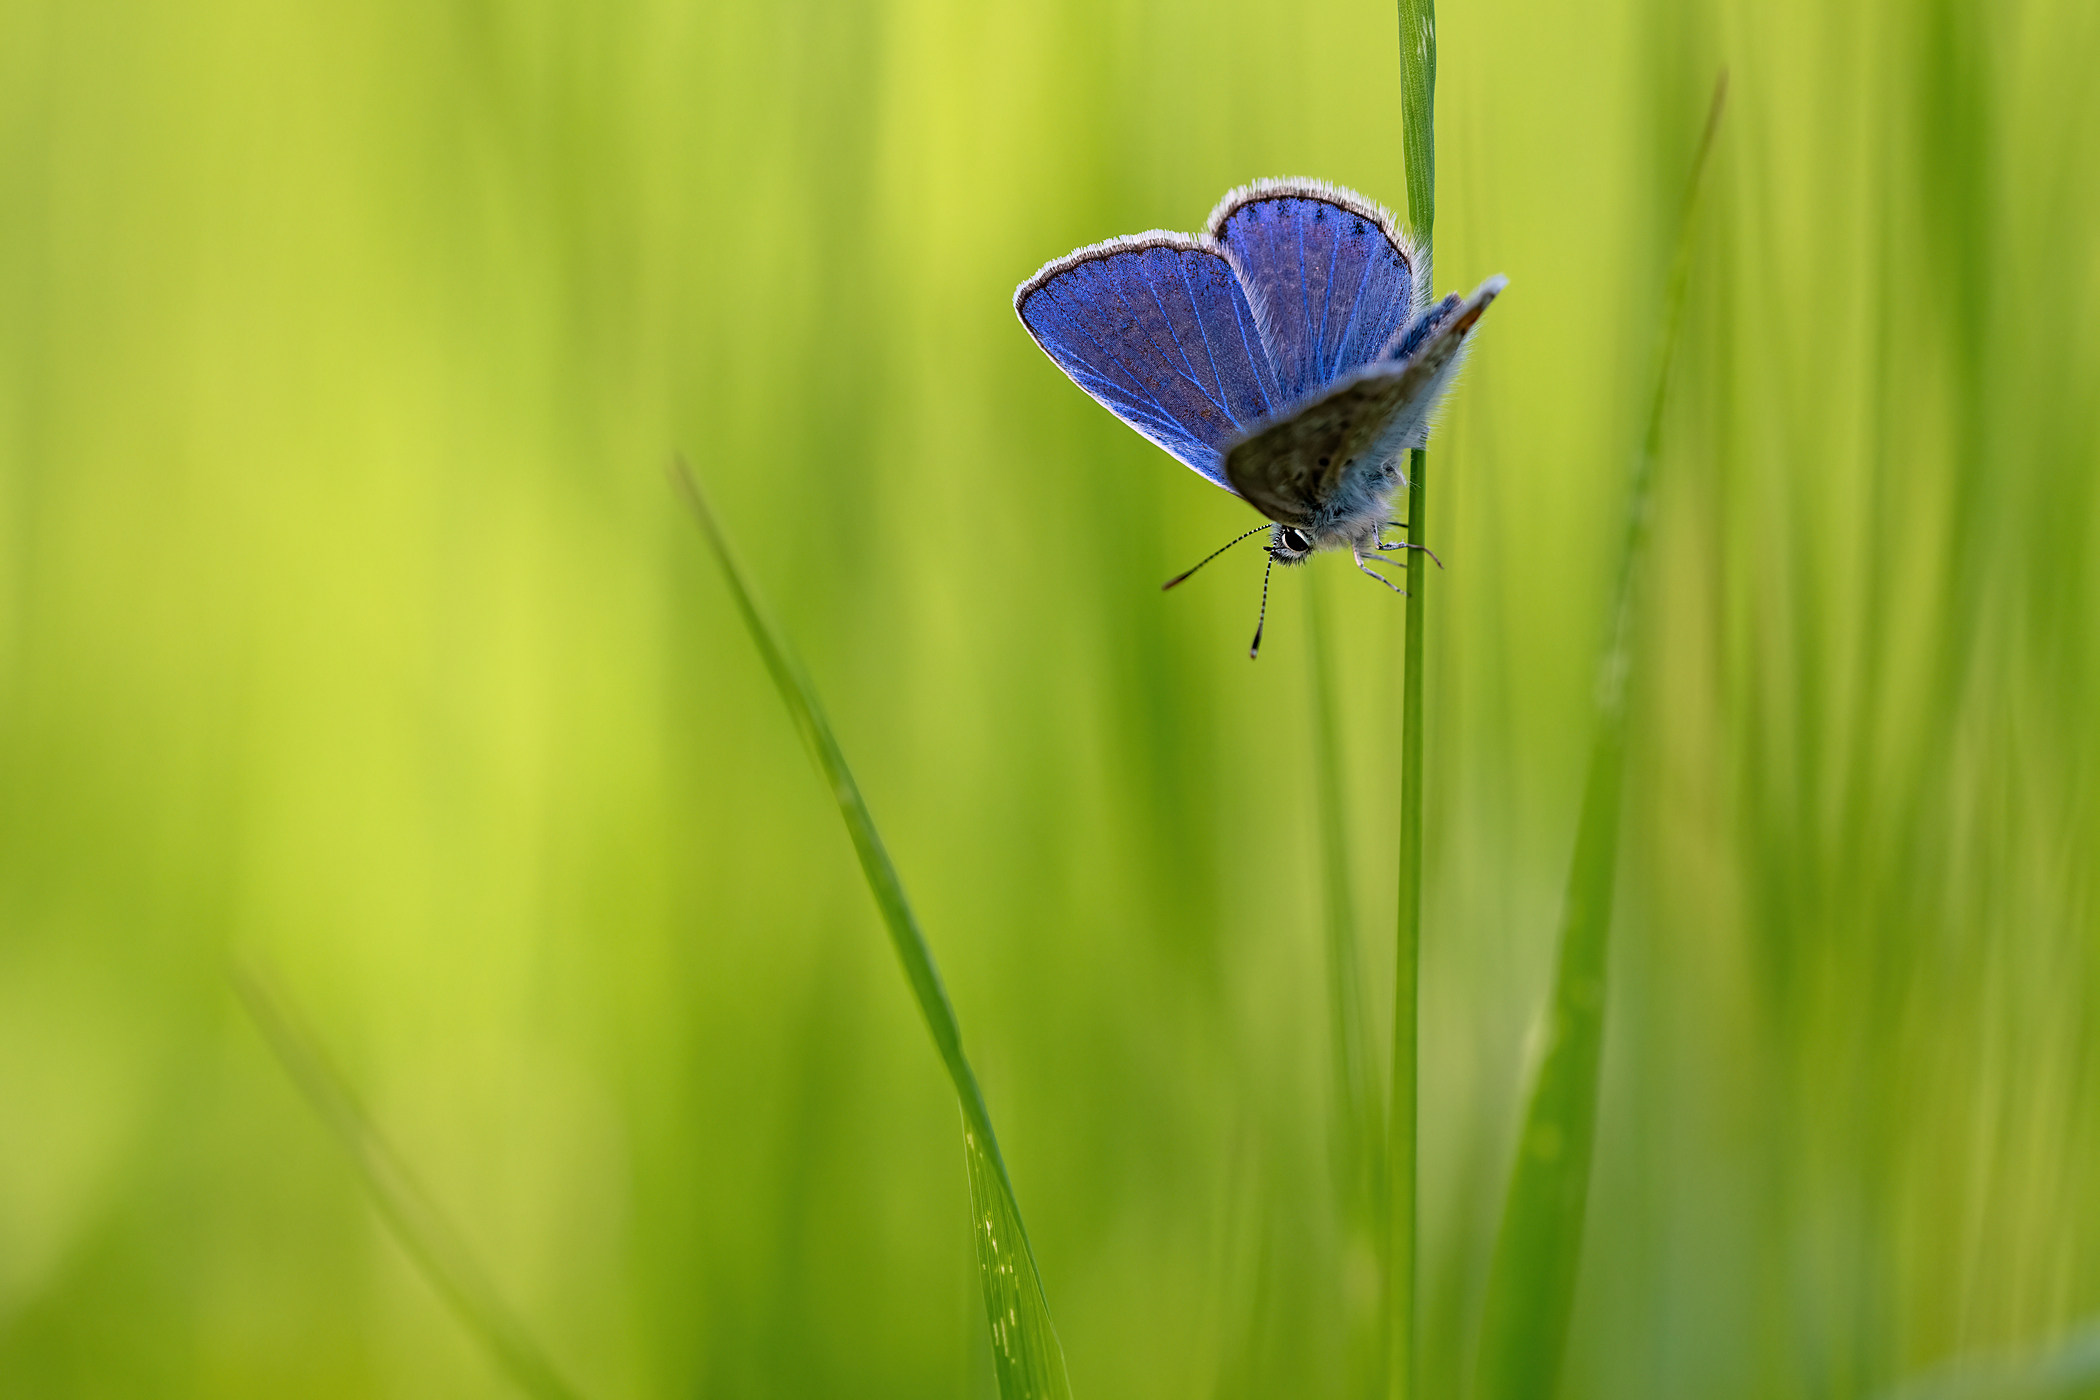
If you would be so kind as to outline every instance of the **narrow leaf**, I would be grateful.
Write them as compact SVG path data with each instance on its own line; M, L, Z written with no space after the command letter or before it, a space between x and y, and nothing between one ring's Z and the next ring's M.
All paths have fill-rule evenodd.
M333 1134L357 1170L377 1210L411 1259L519 1389L537 1400L577 1400L578 1394L559 1374L516 1315L507 1307L464 1243L360 1105L343 1078L286 999L254 972L235 968L230 975L235 992L289 1077Z
M1685 301L1698 196L1725 97L1725 74L1717 85L1680 216L1675 258L1667 287L1655 385L1643 443L1630 479L1612 613L1598 664L1597 709L1586 783L1565 901L1544 1051L1520 1136L1489 1281L1477 1375L1480 1400L1545 1400L1556 1388L1572 1302L1585 1221L1606 1010L1607 967L1617 861L1635 585L1646 546L1669 379Z
M1432 243L1435 208L1434 101L1437 59L1434 0L1398 0L1402 73L1402 107L1405 172L1410 223L1425 252Z
M1427 453L1419 448L1411 453L1407 539L1418 547L1407 551L1406 628L1403 655L1400 818L1393 1033L1387 1130L1385 1211L1388 1227L1385 1257L1389 1392L1393 1400L1409 1400L1414 1391L1417 1212L1419 963L1423 850L1423 725L1427 568Z
M1003 1400L1061 1400L1070 1394L1064 1362L1027 1234L979 1086L963 1051L959 1026L927 945L863 799L812 687L778 629L768 620L689 470L675 462L672 477L710 544L749 633L836 801L872 894L960 1103L978 1258L998 1382Z
M1383 1210L1387 1225L1384 1256L1388 1391L1393 1400L1407 1400L1414 1394L1417 1230L1418 1004L1423 835L1423 760L1428 510L1427 453L1419 448L1410 455L1407 519L1407 594L1403 656L1400 830L1393 1034ZM1436 47L1434 0L1398 0L1404 156L1410 222L1426 262L1417 275L1432 280L1435 201L1434 111Z

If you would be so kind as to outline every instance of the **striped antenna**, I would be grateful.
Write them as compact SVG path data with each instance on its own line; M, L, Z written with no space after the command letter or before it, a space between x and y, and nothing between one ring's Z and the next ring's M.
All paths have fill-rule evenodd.
M1257 658L1264 628L1270 578L1275 560L1273 554L1265 570L1257 626L1249 652L1250 660Z
M1272 528L1269 524L1265 524L1254 528L1236 537L1207 556L1196 565L1162 584L1162 591L1170 589L1181 583L1206 564L1239 543L1252 536Z

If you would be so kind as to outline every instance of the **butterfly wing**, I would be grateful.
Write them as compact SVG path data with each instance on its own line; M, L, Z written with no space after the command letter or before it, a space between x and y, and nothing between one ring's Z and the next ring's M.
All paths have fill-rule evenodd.
M1506 282L1496 276L1466 299L1448 298L1390 340L1384 357L1351 373L1281 417L1227 447L1225 473L1234 489L1274 521L1309 529L1331 528L1386 499L1384 483L1404 480L1397 463L1402 451L1423 441L1435 410L1456 374L1470 331Z
M1155 232L1084 248L1048 265L1016 289L1015 311L1038 344L1081 388L1160 447L1219 485L1231 489L1223 468L1223 446L1274 413L1285 402L1247 300L1225 258L1213 247L1183 236Z
M1213 212L1206 229L1230 262L1250 301L1287 400L1296 401L1377 357L1393 335L1415 318L1427 283L1425 261L1388 211L1352 192L1313 180L1260 181L1227 194Z

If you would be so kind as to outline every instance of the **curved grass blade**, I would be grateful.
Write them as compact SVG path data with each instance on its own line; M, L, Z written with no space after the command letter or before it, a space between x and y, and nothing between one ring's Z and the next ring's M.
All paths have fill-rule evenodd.
M977 1250L998 1383L1003 1400L1064 1400L1070 1393L1064 1361L1030 1245L979 1086L961 1045L959 1026L899 880L811 685L779 632L763 614L754 591L733 558L723 532L684 462L675 462L671 476L711 546L751 637L834 797L891 940L958 1097L964 1121L964 1140Z
M1395 1400L1407 1400L1414 1392L1417 1229L1418 1001L1423 832L1423 700L1428 508L1426 450L1416 449L1410 454L1407 531L1407 590L1402 692L1402 764L1393 1036L1383 1209L1387 1224L1385 1261L1388 1394ZM1421 276L1432 279L1435 200L1434 106L1436 51L1434 0L1398 0L1402 81L1403 140L1409 219L1418 244L1429 255Z
M1635 584L1646 547L1669 379L1686 296L1698 195L1725 99L1725 72L1716 87L1681 212L1676 251L1666 293L1656 382L1642 447L1629 483L1613 610L1599 661L1595 728L1564 908L1544 1053L1521 1132L1489 1281L1477 1371L1479 1400L1545 1400L1557 1385L1581 1248L1587 1201L1606 1007L1606 976L1617 860Z
M411 1259L519 1389L537 1400L578 1400L579 1394L563 1379L516 1315L509 1309L461 1239L361 1107L347 1083L286 999L253 971L236 968L229 975L239 999L289 1077L336 1138L358 1172L378 1212Z

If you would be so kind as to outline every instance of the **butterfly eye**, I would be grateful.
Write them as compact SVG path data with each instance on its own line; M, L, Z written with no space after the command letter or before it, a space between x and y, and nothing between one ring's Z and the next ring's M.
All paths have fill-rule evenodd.
M1311 551L1311 541L1303 532L1293 527L1286 527L1281 534L1281 542L1286 549L1293 553L1306 553Z

